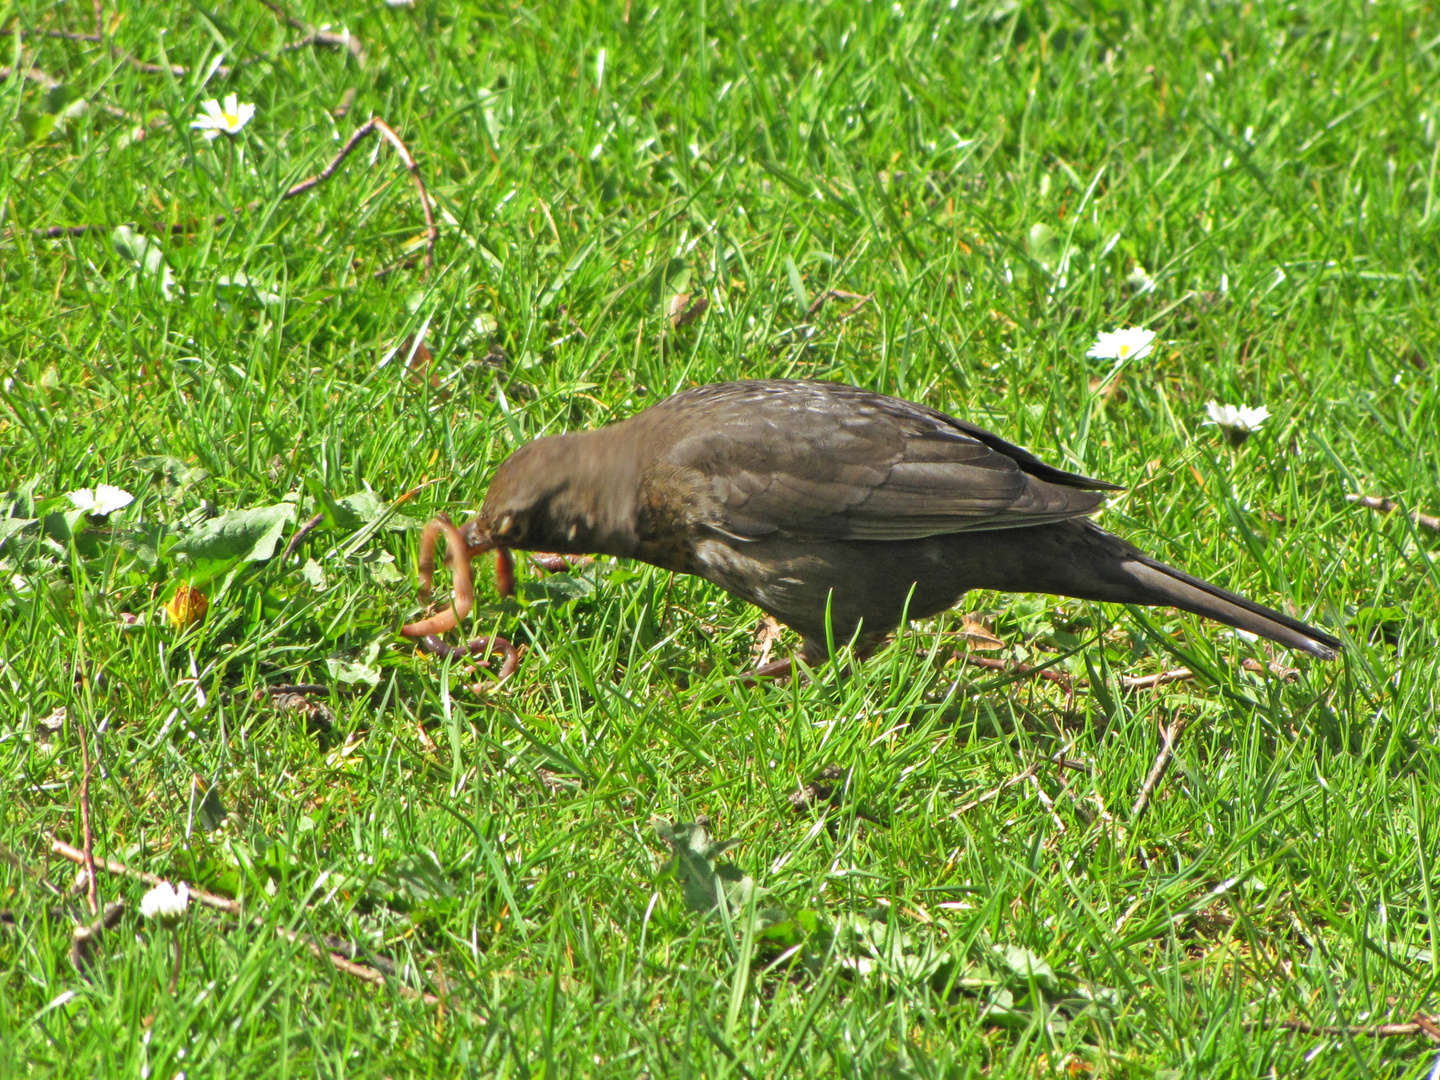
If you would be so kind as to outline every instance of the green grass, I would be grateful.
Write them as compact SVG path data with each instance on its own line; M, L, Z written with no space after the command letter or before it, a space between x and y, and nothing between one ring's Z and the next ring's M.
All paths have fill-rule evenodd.
M5 66L35 64L53 79L0 80L0 485L9 517L0 557L0 844L0 909L0 1073L134 1076L793 1076L1420 1077L1436 1052L1424 1038L1317 1037L1265 1026L1271 1020L1363 1025L1440 1011L1440 785L1435 535L1345 502L1357 490L1437 512L1440 16L1425 4L654 3L419 4L307 5L296 14L358 35L365 53L279 46L299 38L262 5L123 4L114 44L0 36ZM1076 695L943 662L962 644L958 612L918 626L847 679L829 667L801 686L741 688L758 613L697 581L634 565L526 581L519 603L501 603L486 570L477 622L528 646L519 675L487 699L394 634L413 613L416 526L432 513L473 511L498 460L538 433L607 422L699 381L775 375L835 378L928 402L1087 473L1130 484L1101 520L1156 555L1345 634L1345 657L1283 682L1237 669L1263 649L1179 614L984 594L968 599L1021 661L1054 658L1092 686ZM245 922L194 911L173 996L170 939L139 920L140 883L104 874L100 898L128 903L87 978L69 965L70 927L89 916L49 838L79 843L80 731L100 757L90 790L98 854L244 900ZM287 565L171 552L206 513L293 504L282 539L331 500L369 489L386 502L426 484L387 529L336 508ZM705 817L764 896L721 917L690 912L651 821ZM319 190L281 202L373 113L414 151L442 221L435 268L422 274L420 205L392 150L363 147ZM362 985L275 930L346 936L446 987L442 1008ZM1112 381L1084 352L1100 329L1149 325L1163 345ZM240 138L207 144L189 126L203 99L230 92L259 108ZM1147 815L1121 828L1158 748L1158 724L1191 723ZM1268 406L1262 432L1234 450L1203 422L1208 400ZM103 481L137 496L105 525L64 517L66 493ZM272 704L256 688L285 681L327 684L328 725ZM0 6L10 27L88 29L88 4ZM1212 677L1150 693L1122 694L1118 677L1175 667L1177 651ZM187 579L208 593L209 617L182 633L159 610ZM174 280L136 263L111 236L122 223L158 240ZM1055 978L993 973L966 987L1000 946L1042 958ZM1080 769L1052 768L955 818L954 809L1064 748ZM831 765L848 775L836 805L791 806L792 792ZM691 327L667 326L672 296L703 291L711 306ZM400 347L423 329L434 378L407 376ZM746 925L755 908L783 909L802 922L767 936ZM191 804L197 781L230 811L220 827ZM827 288L874 296L865 303L805 308ZM46 240L35 230L85 223L92 233ZM227 77L202 78L212 63L251 59ZM146 74L121 54L187 71ZM1138 263L1155 289L1126 284Z

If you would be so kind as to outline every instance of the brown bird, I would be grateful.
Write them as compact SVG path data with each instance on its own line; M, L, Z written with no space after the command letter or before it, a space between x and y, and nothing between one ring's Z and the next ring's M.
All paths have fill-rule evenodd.
M458 530L446 520L432 524L422 544L421 577L429 585L436 532L446 533L457 581L455 608L401 631L416 638L450 629L470 607L469 558L490 548L618 556L701 577L772 614L804 636L802 658L813 663L828 657L828 641L850 642L863 658L906 618L920 618L946 611L971 589L1046 593L1105 602L1173 606L1264 637L1323 659L1332 659L1341 642L1319 629L1159 562L1088 520L1116 485L1058 469L988 431L925 406L841 384L803 380L760 380L708 385L679 393L618 424L539 439L522 447L498 467L479 515ZM789 666L784 660L759 673L775 674Z

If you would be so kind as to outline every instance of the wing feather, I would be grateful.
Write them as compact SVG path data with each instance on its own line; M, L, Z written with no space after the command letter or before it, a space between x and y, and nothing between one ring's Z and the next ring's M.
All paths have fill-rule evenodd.
M674 396L635 419L687 409L692 432L673 442L664 457L667 465L698 476L711 497L699 508L702 521L717 531L745 541L776 534L803 540L902 540L963 531L1015 528L1088 515L1099 507L1110 484L1054 468L986 431L920 405L838 384L795 380L766 380L708 386Z

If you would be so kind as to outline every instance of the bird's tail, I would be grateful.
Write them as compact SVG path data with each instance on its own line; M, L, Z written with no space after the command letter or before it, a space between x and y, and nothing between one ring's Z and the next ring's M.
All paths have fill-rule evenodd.
M1144 603L1169 605L1246 631L1325 660L1334 659L1341 644L1338 639L1306 623L1197 578L1137 552L1123 567L1145 590L1149 598Z
M1027 529L1032 538L1028 544L1012 544L1005 555L996 551L994 561L1001 588L1046 592L1099 601L1175 607L1249 632L1323 659L1333 659L1342 644L1337 638L1292 617L1221 588L1154 559L1090 521L1082 519Z

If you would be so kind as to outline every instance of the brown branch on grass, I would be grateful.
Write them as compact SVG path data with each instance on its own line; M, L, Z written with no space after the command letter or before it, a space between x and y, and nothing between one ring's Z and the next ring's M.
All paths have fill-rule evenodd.
M1013 674L1024 677L1033 675L1043 678L1073 693L1076 683L1066 674L1049 669L957 652L956 657L966 664L985 669ZM1121 676L1119 680L1121 689L1127 691L1151 690L1169 684L1194 680L1198 676L1191 669L1182 667L1142 676ZM1239 665L1241 669L1258 674L1269 674L1288 682L1295 681L1299 675L1299 670L1276 661L1263 663L1252 658L1244 658ZM1088 681L1079 679L1078 685L1085 686Z
M1155 760L1130 810L1129 821L1131 825L1135 824L1148 808L1155 790L1163 778L1173 757L1175 744L1189 723L1189 719L1177 719L1168 726L1160 725L1162 744Z
M142 124L132 115L119 107L99 101L91 101L91 106L121 121L136 125L137 130L131 136L131 142L143 141L151 130L155 130L168 126L170 122L169 117L161 116ZM47 90L61 85L60 81L43 69L32 63L28 63L24 67L0 66L0 81L17 76L36 83Z
M1176 682L1192 680L1195 676L1194 672L1187 668L1179 668L1142 676L1122 676L1119 681L1123 690L1131 690L1154 689L1160 686Z
M279 202L287 201L311 190L330 179L363 139L372 134L377 134L394 148L414 181L426 223L426 239L424 265L427 270L433 266L433 257L439 234L430 197L414 157L394 130L381 118L373 117L358 128L324 168L312 176L298 182L281 194ZM33 236L49 239L81 236L106 226L93 223L73 226L53 226L31 230ZM191 231L196 226L182 223L163 227L173 236ZM258 200L247 205L243 210L250 213L262 206L264 201ZM215 227L227 221L227 215L216 215L211 221ZM377 277L391 271L398 263L377 271Z
M92 769L89 756L84 721L76 723L80 744L82 764L82 775L79 795L83 850L81 860L86 876L86 896L92 917L100 915L96 869L93 850L94 840L90 814L89 791Z
M414 181L426 223L426 242L424 265L426 269L432 268L434 251L439 235L429 194L415 158L395 131L383 120L378 117L372 118L358 127L340 150L320 172L293 185L281 195L281 201L287 201L311 190L330 178L364 138L375 132L393 147ZM252 210L258 203L246 208Z
M29 81L35 82L47 89L60 85L58 81L36 65L31 64L23 67L19 66L0 66L0 82L17 75Z
M313 694L328 694L331 688L323 684L303 683L301 684L278 684L268 685L257 689L254 694L253 700L260 702L266 696L276 697L296 695L301 696Z
M336 944L337 939L327 937L322 940L277 926L277 933L291 942L303 945L316 957L327 960L340 971L373 984L385 984L386 973L380 966L370 967L356 963L336 951L343 945L352 956L361 954L362 950L347 943ZM244 913L241 903L191 886L188 895L198 903L240 918ZM156 886L166 879L131 867L115 859L105 859L98 865L108 872ZM84 853L59 840L52 840L51 851L73 861L84 863ZM419 991L402 984L397 987L402 996L423 1001L427 1004L436 1004L440 1001L435 995ZM108 904L103 918L105 927L112 927L118 922L123 903ZM90 944L98 933L96 926L76 928L75 937L77 944L85 934L86 949L94 947ZM392 973L397 969L392 961L384 960Z
M1440 1044L1440 1013L1427 1015L1417 1011L1412 1021L1371 1025L1319 1025L1304 1021L1265 1021L1263 1027L1292 1031L1313 1036L1378 1038L1411 1036L1422 1033ZM1252 1023L1251 1027L1262 1026Z
M168 880L156 875L135 869L115 859L107 858L96 864L98 868L110 873L146 883L153 886ZM190 897L198 903L235 916L242 915L242 908L238 901L212 894L198 888L190 887ZM52 838L51 851L65 858L84 865L84 853L60 840Z
M281 561L282 566L296 550L307 536L324 522L324 514L320 513L315 515L300 526L292 536L282 554Z
M1069 675L1046 668L992 658L975 656L969 653L956 652L955 657L967 665L1024 677L1038 677L1055 684L1073 693L1073 683Z
M1057 753L1049 757L1035 760L1026 768L985 793L959 807L950 813L949 818L953 820L973 809L988 802L992 801L1009 788L1030 781L1047 762L1062 768L1075 766L1066 756L1073 747L1073 742L1066 745Z
M966 803L950 813L949 818L954 820L967 812L995 799L1009 788L1026 782L1035 775L1043 764L1043 760L1037 760L1020 773L1009 778L994 788Z
M1400 505L1390 498L1351 493L1345 496L1347 501L1386 514L1403 509ZM1440 531L1440 517L1424 514L1414 510L1407 515L1416 526L1433 531Z
M844 321L848 319L867 303L873 300L874 294L861 294L835 289L827 289L819 294L812 302L806 313L807 319L815 316L825 305L830 299L845 299L858 301L840 315L840 320Z
M293 943L302 945L317 958L326 960L338 970L362 981L378 986L388 985L387 974L370 966L357 963L325 947L325 943L282 927L276 927L277 933ZM402 983L395 983L396 987L401 996L409 999L422 1001L428 1005L440 1004L440 998L431 993L417 990Z
M311 48L332 48L346 50L360 68L366 65L367 57L361 40L347 31L338 33L311 25L291 14L277 0L260 0L281 22L304 35L301 39L284 43L272 54L247 57L232 65L217 65L211 73L222 78L228 77L234 70L290 52ZM0 29L0 36L13 35L23 40L36 37L102 44L106 42L102 5L97 1L93 5L94 30L88 33L60 30L29 31L16 27ZM146 74L168 74L179 77L190 74L191 69L181 65L170 64L164 65L142 61L112 43L109 50L115 58Z
M100 0L93 0L92 11L95 29L89 33L48 29L43 31L28 31L16 26L0 29L0 36L10 35L25 39L37 36L49 38L98 43L102 42L104 29L102 6Z
M118 924L125 908L123 901L115 901L106 905L105 909L89 925L78 925L73 928L70 958L72 963L77 970L83 972L89 967L98 948L100 940L106 930L114 929Z
M1182 667L1144 676L1121 676L1120 681L1121 689L1129 691L1152 689L1173 683L1194 680L1197 676L1191 669ZM1298 679L1300 670L1276 661L1262 662L1248 657L1241 660L1239 665L1241 669L1252 673L1272 675L1286 682L1292 682Z
M347 50L359 66L365 66L366 55L359 39L347 31L340 34L316 28L295 16L276 0L260 0L274 15L293 29L299 30L305 36L301 42L291 43L290 49L312 46L343 48Z

